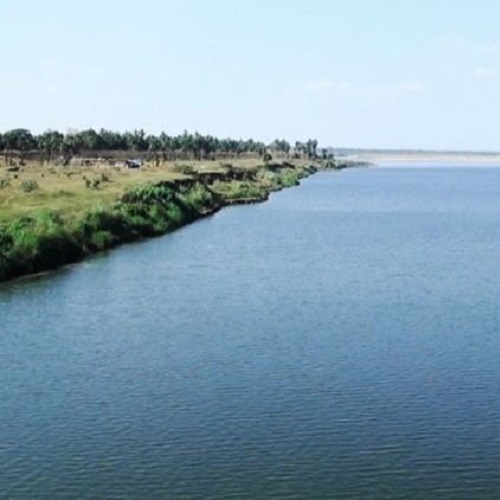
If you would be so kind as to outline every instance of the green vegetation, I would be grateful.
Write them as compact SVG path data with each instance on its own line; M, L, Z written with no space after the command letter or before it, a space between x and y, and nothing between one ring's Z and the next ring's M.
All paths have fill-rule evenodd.
M228 165L223 165L218 173L194 171L191 175L172 175L166 180L155 180L148 183L130 186L118 197L106 203L107 195L87 210L65 213L60 208L61 198L71 205L73 198L69 191L59 190L52 199L47 193L40 193L40 188L35 181L16 179L18 190L25 200L32 197L40 201L40 196L45 195L47 199L42 205L53 209L34 209L27 215L11 217L0 224L0 281L55 268L78 260L88 255L123 243L166 233L229 204L254 202L266 199L272 191L297 184L299 179L313 172L315 168L304 165L281 164L275 163L257 168L237 169ZM82 185L81 189L91 195L100 193L100 188L88 189ZM105 183L101 174L100 180L102 185L113 184L113 177L107 174ZM73 182L76 174L61 178L67 185ZM9 180L6 190L12 190ZM86 180L91 177L87 173Z
M96 207L79 218L65 218L53 213L41 212L29 217L17 218L11 222L0 226L0 280L51 269L79 259L89 254L109 248L121 243L164 233L172 230L220 207L221 203L220 199L206 187L197 184L184 193L175 190L169 184L157 184L138 187L125 193L122 198L111 207Z
M58 161L67 166L73 157L103 157L107 159L132 155L142 158L146 157L158 164L163 161L190 160L212 160L223 158L238 158L246 156L258 156L269 161L276 156L284 156L289 158L315 160L318 156L318 141L311 139L304 142L297 141L294 147L284 139L277 139L267 145L262 142L249 139L218 138L213 136L185 132L181 135L171 136L163 132L158 135L147 134L143 129L121 133L103 129L99 131L89 129L78 132L65 134L51 130L35 136L29 129L19 128L0 133L0 151L3 151L6 165L11 165L17 159L22 166L27 159L35 159L45 162ZM321 158L325 160L328 155L326 150L322 150Z
M21 181L21 190L27 193L31 192L35 190L39 187L37 182L33 180L29 179Z
M284 139L277 139L268 145L252 139L222 139L197 133L147 135L143 130L122 133L92 129L66 134L50 130L35 136L27 129L20 128L0 133L0 152L4 158L4 166L0 166L0 281L55 268L119 244L166 233L230 204L255 202L267 199L272 191L299 184L301 178L315 171L312 162L325 168L337 168L336 160L324 148L318 156L318 142L312 139L292 145Z
M261 201L267 199L269 193L267 189L263 189L264 185L253 182L233 180L229 182L216 182L213 187L214 191L230 204L237 202L238 203Z

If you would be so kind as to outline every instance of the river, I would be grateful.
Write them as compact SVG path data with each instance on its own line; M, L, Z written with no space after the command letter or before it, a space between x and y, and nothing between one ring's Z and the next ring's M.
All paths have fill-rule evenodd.
M297 187L274 194L268 202L259 205L231 207L167 236L127 246L53 273L0 285L0 496L7 498L210 498L223 499L268 498L476 498L500 497L500 169L449 165L382 167L316 174Z

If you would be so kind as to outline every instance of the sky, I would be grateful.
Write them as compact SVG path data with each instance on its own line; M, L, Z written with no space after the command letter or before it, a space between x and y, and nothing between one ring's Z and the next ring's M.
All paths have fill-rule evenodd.
M23 126L37 133L48 129L67 130L103 127L119 131L143 128L149 133L179 134L185 129L206 134L270 141L284 137L291 141L317 138L321 146L378 148L500 151L500 2L494 0L53 0L0 0L0 131Z

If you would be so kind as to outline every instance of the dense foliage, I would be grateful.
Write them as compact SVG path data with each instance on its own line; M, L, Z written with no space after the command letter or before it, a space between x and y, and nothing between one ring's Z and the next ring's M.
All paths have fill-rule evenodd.
M98 131L91 129L65 134L57 131L49 130L38 135L33 134L27 129L19 128L0 133L0 150L4 153L6 163L15 153L23 159L29 153L37 153L40 159L49 161L59 156L67 160L73 156L90 155L98 156L104 153L111 154L117 151L125 151L137 154L150 154L156 158L165 160L188 159L200 160L216 157L237 157L243 154L262 156L266 154L281 154L288 156L292 154L296 157L312 159L317 157L318 141L311 139L305 142L296 141L294 147L285 139L277 139L268 145L252 139L244 139L219 138L209 135L185 132L181 135L171 136L163 132L158 135L146 134L144 130L127 131L122 133L103 129ZM326 150L322 150L323 157Z

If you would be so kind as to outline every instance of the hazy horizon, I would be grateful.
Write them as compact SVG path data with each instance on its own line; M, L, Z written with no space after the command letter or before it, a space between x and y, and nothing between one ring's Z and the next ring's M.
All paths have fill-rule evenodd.
M215 0L209 3L195 0L185 2L89 0L83 4L58 0L34 0L29 4L5 0L0 7L0 26L3 36L1 93L3 100L0 130L25 126L33 131L102 128L117 130L143 128L149 132L181 133L185 129L218 136L249 137L268 142L279 136L293 141L315 136L322 146L349 148L448 151L499 151L500 145L496 119L500 114L500 35L496 22L500 13L500 5L490 0L474 2L444 0L398 3L382 1L277 0L273 2Z

